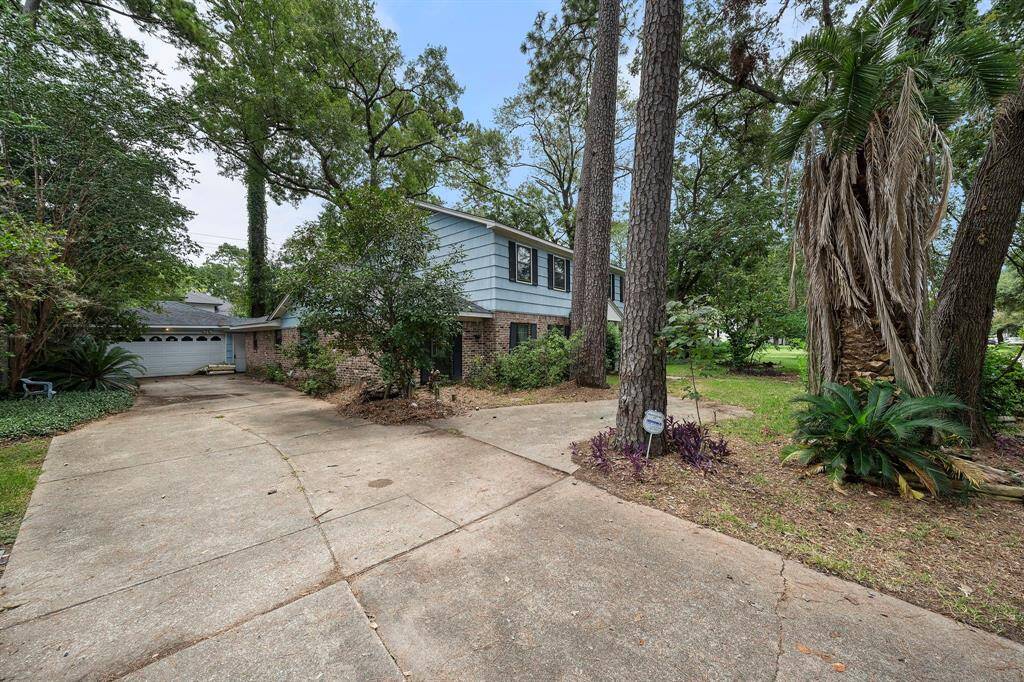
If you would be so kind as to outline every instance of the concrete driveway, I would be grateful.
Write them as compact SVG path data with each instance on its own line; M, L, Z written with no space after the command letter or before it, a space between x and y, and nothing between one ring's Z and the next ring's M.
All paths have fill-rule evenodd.
M603 425L589 410L547 406L478 412L453 424L384 427L342 417L329 405L284 389L231 376L147 382L137 408L54 439L4 578L0 622L0 678L7 679L475 679L516 678L627 679L1024 679L1024 647L817 572L650 508L629 504L567 476L560 454L572 430ZM502 437L493 422L510 426Z

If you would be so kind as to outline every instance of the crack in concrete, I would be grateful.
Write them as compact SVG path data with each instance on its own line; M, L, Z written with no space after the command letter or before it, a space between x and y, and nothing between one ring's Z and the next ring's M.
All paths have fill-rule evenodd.
M784 653L784 619L780 611L783 602L787 599L788 591L788 580L785 574L786 565L786 561L784 557L780 557L781 564L779 574L782 584L780 592L773 609L773 612L776 618L778 635L777 640L777 647L774 670L772 678L776 682L779 678L781 667L781 660Z

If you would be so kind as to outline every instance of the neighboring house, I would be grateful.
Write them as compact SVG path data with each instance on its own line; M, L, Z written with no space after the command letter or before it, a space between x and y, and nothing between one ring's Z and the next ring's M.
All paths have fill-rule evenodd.
M570 249L481 217L431 204L416 202L430 212L428 224L439 238L438 257L460 248L463 256L457 268L468 275L464 290L466 303L459 316L463 329L451 341L451 350L435 359L436 367L452 378L460 379L476 358L488 359L557 328L563 333L572 333L569 318L573 280L573 253ZM245 334L245 355L250 366L283 361L279 347L299 340L301 333L299 316L287 309L286 300L267 319L231 327L235 334ZM612 265L609 281L609 321L621 322L624 269ZM352 357L342 362L338 375L345 381L355 381L376 375L376 368L364 357Z

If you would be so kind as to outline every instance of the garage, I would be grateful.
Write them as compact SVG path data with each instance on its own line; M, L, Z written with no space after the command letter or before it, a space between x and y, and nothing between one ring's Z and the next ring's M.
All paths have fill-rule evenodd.
M140 375L150 377L188 375L209 364L224 364L227 360L227 333L179 333L169 334L146 334L131 341L117 344L123 348L139 356L146 371Z
M187 301L160 301L150 308L134 310L143 328L132 340L115 344L139 356L145 371L136 373L141 377L188 376L211 364L233 364L235 360L230 328L239 319L217 311L224 302L210 295L191 293Z

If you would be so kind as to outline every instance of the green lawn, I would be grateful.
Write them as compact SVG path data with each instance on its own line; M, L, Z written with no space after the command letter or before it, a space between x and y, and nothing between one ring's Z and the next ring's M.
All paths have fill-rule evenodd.
M41 469L48 447L49 439L36 439L23 442L5 445L0 445L0 544L12 543L16 535Z
M752 417L721 422L719 429L727 435L734 435L756 444L769 442L792 432L794 424L794 411L799 407L792 400L804 392L807 367L806 352L795 348L770 346L757 355L757 361L775 363L784 371L793 375L800 375L800 380L793 377L779 378L730 373L725 367L717 366L706 369L697 377L697 386L702 398L749 409L754 413ZM669 393L684 398L689 381L680 379L669 381ZM673 364L668 367L668 376L686 377L689 373L688 366Z

